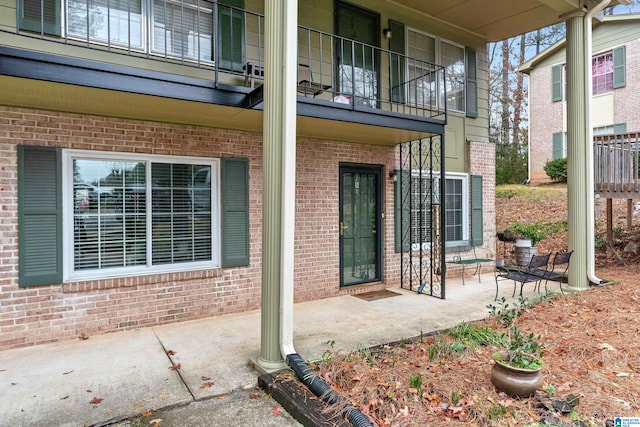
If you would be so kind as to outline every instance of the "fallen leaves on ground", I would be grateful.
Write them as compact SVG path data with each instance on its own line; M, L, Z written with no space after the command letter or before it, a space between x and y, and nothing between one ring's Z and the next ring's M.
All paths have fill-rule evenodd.
M142 411L140 415L144 417L149 417L153 415L153 412L150 410L146 410L148 411Z
M207 381L200 385L199 389L211 388L214 384L215 383L211 381Z
M278 406L274 406L271 410L271 414L274 416L279 416L281 415L283 410L282 407Z
M99 404L104 400L103 398L95 397L88 403L93 404Z
M162 419L155 419L148 422L151 427L158 427L162 421Z
M168 356L172 356L176 354L176 352L172 350L167 350L166 353Z
M355 353L337 355L319 365L317 373L379 426L449 426L455 424L498 427L519 426L538 422L542 412L536 399L512 399L496 390L490 381L491 356L498 348L490 346L458 352L444 350L445 336L438 335L413 342L409 345L386 346L367 355ZM554 297L530 308L519 320L520 329L540 334L546 349L543 371L545 381L544 390L555 390L556 395L563 398L571 393L580 397L580 403L575 409L583 421L593 422L597 426L603 426L606 420L619 416L637 416L640 411L640 382L635 367L640 365L640 326L637 322L637 308L627 303L640 296L640 275L627 276L610 271L608 277L622 278L622 284L591 289L582 293ZM495 329L501 328L493 317L479 323ZM578 313L579 317L566 316L571 313Z
M168 368L171 370L177 371L178 370L181 368L181 364L180 363L176 364L175 364Z
M448 426L505 427L535 425L541 418L541 408L536 398L512 399L495 389L490 380L491 357L496 348L489 346L457 353L443 351L441 337L437 336L401 346L387 346L371 353L332 354L333 359L325 361L317 367L317 374L343 395L379 427ZM555 297L530 308L519 320L521 330L539 334L546 349L542 371L545 379L543 390L562 398L572 395L580 397L575 413L588 425L604 426L606 421L619 416L636 417L640 414L640 384L638 367L640 363L640 326L638 322L640 294L640 262L630 254L622 254L629 266L624 268L615 257L607 256L606 251L598 250L596 254L597 275L604 279L617 281L615 285L592 288L585 292ZM496 199L496 230L501 231L514 222L559 221L567 219L566 187L558 186L559 196L547 195L534 203L517 197ZM553 234L538 244L539 253L554 252L568 248L567 232ZM614 227L626 222L625 204L614 201ZM619 234L619 238L640 233L640 224L634 224L633 231ZM499 327L494 319L486 319L479 326ZM613 245L622 253L625 241L614 241ZM600 232L605 219L602 214L597 218ZM496 253L502 254L503 246L499 241ZM419 375L421 387L415 387ZM558 420L568 418L558 413Z

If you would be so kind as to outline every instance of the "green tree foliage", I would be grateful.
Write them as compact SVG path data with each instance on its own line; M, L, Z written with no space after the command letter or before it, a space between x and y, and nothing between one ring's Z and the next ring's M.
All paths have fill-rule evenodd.
M520 183L524 182L528 177L527 167L528 159L527 152L516 146L512 145L498 144L496 147L496 182L498 185Z
M555 182L567 182L567 158L557 158L559 159L552 160L546 163L544 167L544 170L551 180Z

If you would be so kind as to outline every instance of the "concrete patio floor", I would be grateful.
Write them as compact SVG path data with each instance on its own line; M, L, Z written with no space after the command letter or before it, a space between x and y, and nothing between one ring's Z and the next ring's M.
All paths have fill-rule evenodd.
M275 418L269 410L278 404L265 395L257 402L233 397L238 393L254 393L258 375L248 362L260 353L260 311L243 313L90 337L86 340L67 341L0 352L0 424L15 426L73 426L94 425L139 414L143 411L174 407L179 419L188 419L190 411L201 410L204 421L169 422L170 413L160 426L201 425L293 426L298 424L286 414ZM461 322L481 319L487 315L486 305L494 301L495 287L492 274L487 274L479 284L476 278L467 278L465 287L456 279L447 279L447 300L441 300L404 289L392 289L398 296L368 302L350 295L294 304L294 342L298 353L305 359L318 359L329 346L328 342L334 340L333 351L347 350L390 342L449 327ZM499 294L511 297L511 287L504 285ZM172 371L171 366L180 364L180 369ZM525 288L525 297L534 291Z

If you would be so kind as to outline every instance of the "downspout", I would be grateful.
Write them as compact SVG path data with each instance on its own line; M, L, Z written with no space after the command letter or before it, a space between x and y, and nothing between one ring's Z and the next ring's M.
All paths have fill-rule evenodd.
M281 354L286 358L290 354L296 353L293 344L294 263L295 197L296 175L296 108L297 98L295 81L297 81L297 0L289 0L280 4L283 22L283 55L282 72L286 78L283 87L283 116L288 123L283 131L284 135L282 151L282 197L281 201L282 225L282 244L280 262L281 280L280 299L280 344Z
M603 0L590 11L586 14L584 22L585 46L586 69L585 89L586 93L586 114L587 128L586 132L588 148L587 153L586 182L588 202L587 215L587 277L590 282L598 285L605 282L595 275L595 244L594 240L595 236L594 197L594 165L593 142L593 133L591 113L592 113L592 48L592 20L595 15L603 10L610 4L611 0Z
M294 256L296 164L296 119L297 97L296 91L297 71L297 17L298 13L297 0L280 1L270 0L267 7L282 20L282 51L283 60L280 68L285 77L282 89L282 116L284 125L281 158L282 169L281 180L282 197L281 202L281 214L282 234L280 258L280 322L279 341L281 354L300 380L320 399L330 404L340 406L340 413L355 427L373 427L368 418L359 410L349 403L312 371L295 349L293 341L294 265L295 260Z

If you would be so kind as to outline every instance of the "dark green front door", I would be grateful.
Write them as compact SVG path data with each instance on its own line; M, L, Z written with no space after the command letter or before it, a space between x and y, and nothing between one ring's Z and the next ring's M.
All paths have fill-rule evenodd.
M345 286L373 282L381 280L380 268L381 262L381 209L380 205L381 193L381 168L376 166L340 166L340 173L340 277L340 285Z
M336 86L341 94L351 96L355 105L376 108L379 88L379 63L378 52L373 48L379 46L380 19L377 13L338 1L336 5L336 33L339 37L336 40L335 52L337 68L336 73Z

